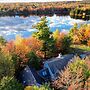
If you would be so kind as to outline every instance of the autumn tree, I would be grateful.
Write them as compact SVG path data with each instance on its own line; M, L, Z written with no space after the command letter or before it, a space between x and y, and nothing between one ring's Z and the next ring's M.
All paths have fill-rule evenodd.
M76 22L71 29L70 28L69 34L72 36L77 33L78 29L78 24Z
M77 24L75 24L71 29L69 33L70 36L72 37L74 45L75 44L83 44L87 45L88 44L88 40L90 40L90 25L88 24L81 25L80 28L77 28Z
M79 28L80 37L79 35L79 37L81 41L82 44L87 44L88 40L90 40L90 24L85 24L83 25Z
M62 53L66 52L64 53L68 52L69 49L72 42L72 40L71 36L68 35L64 33L59 31L60 30L57 30L53 32L53 36L55 40L55 44L57 49L57 52L60 53L60 52Z
M62 39L64 38L65 34L60 32L61 31L57 30L53 32L53 37L55 41L55 45L57 49L57 52L60 52L62 48Z
M53 32L53 37L56 41L58 39L60 35L60 32L57 28L56 31Z
M74 58L73 62L69 63L67 67L66 67L64 71L60 72L60 75L56 81L54 81L53 86L59 90L89 90L90 88L90 67L89 62L90 64L90 58L89 57L83 60L78 57L74 57Z

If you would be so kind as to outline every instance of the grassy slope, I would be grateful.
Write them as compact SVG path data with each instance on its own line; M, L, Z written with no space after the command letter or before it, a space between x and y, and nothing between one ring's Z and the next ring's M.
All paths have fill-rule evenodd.
M89 47L85 45L71 45L71 48L70 53L81 54L81 53L90 52L90 47Z

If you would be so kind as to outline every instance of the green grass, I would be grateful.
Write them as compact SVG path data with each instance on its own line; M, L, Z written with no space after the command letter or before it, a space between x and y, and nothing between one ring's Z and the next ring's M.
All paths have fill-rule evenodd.
M81 45L83 44L79 45L71 45L70 53L80 54L86 52L90 52L90 47L85 45Z
M75 48L80 49L86 51L90 51L90 47L85 45L71 45L72 48Z

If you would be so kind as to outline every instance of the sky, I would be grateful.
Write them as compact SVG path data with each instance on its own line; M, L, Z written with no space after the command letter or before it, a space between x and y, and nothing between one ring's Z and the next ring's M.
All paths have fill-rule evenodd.
M83 1L81 0L0 0L1 4L3 2L49 2L62 1Z

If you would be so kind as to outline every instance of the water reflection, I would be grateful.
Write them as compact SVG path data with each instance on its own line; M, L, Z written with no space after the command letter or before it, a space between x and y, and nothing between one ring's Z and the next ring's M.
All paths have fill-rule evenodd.
M0 17L0 35L5 36L3 37L7 40L10 40L15 38L16 34L20 34L24 37L26 38L27 37L31 36L34 31L36 31L36 29L33 29L32 26L33 25L40 21L41 16L34 16L24 17L14 16L16 17L12 16L14 17ZM79 27L81 24L90 23L90 21L85 21L77 19L78 20L70 18L70 16L60 16L54 15L52 16L47 16L48 23L48 27L49 26L51 31L55 31L57 29L61 30L59 31L63 31L65 32L70 30L70 28L75 24L73 23L78 23Z

